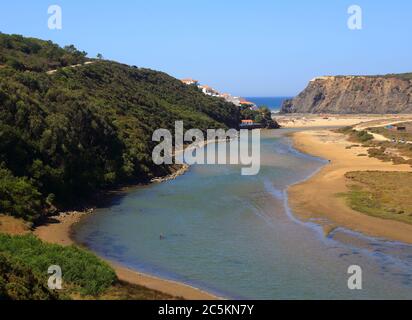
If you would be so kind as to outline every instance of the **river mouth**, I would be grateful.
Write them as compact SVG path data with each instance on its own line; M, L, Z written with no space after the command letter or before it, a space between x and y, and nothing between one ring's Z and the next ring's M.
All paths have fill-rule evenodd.
M412 246L370 238L339 228L328 236L324 236L318 221L304 223L294 217L287 204L287 189L290 185L306 179L322 167L326 161L300 153L292 147L290 139L285 135L292 130L267 131L262 135L261 154L262 166L259 175L250 177L242 176L238 166L193 166L187 174L175 180L138 188L114 199L109 207L100 209L77 225L74 231L74 238L104 258L118 262L132 269L169 279L183 282L221 296L236 299L412 299ZM348 268L352 265L362 266L364 279L363 290L355 291L348 289Z

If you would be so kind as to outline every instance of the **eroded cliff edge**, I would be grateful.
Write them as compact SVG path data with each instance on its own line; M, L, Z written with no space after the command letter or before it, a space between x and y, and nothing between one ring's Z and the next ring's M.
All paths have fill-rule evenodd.
M292 100L285 101L281 109L281 113L322 113L345 114L363 113L366 114L389 114L412 113L412 73L408 74L403 74L379 76L337 76L321 77L311 80L309 84L305 90Z

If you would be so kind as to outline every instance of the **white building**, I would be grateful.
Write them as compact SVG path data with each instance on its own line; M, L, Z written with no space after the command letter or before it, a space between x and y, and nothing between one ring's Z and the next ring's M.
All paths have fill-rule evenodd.
M187 85L194 85L198 86L199 84L198 80L190 79L190 78L188 79L182 79L181 82Z

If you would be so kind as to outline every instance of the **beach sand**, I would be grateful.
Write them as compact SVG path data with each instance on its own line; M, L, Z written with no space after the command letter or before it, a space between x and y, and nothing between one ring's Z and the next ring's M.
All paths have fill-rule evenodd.
M411 115L316 115L294 114L284 115L275 116L274 119L284 128L309 128L332 127L342 127L346 126L359 125L359 127L376 126L382 121L397 122L401 122L405 120L411 120Z
M348 191L344 175L348 172L373 170L382 171L412 171L410 165L395 165L372 158L358 155L367 154L367 149L362 147L346 148L354 144L347 141L345 136L328 130L310 130L293 134L294 146L301 151L331 161L327 166L309 180L289 188L289 199L292 210L300 218L306 221L316 219L330 221L324 223L326 233L336 227L340 226L372 236L407 243L412 243L412 225L395 221L376 218L355 211L348 207L343 198L336 195Z
M161 279L156 277L131 270L111 261L106 261L112 266L120 280L145 287L154 290L162 292L170 295L188 300L217 300L221 298L213 295L193 287L173 281ZM73 226L81 220L85 216L90 213L82 212L71 212L69 213L64 213L45 224L35 229L34 234L44 241L65 246L76 245L71 236Z

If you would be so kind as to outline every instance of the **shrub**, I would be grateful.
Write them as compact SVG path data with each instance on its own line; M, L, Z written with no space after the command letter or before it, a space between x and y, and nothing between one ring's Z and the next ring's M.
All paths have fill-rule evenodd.
M36 275L32 270L25 266L12 260L3 254L0 254L0 300L54 300L59 299L59 294L56 292L51 292L47 287L47 278Z
M97 295L101 293L111 286L117 278L115 273L112 268L94 255L84 250L74 246L68 247L63 247L58 245L46 244L34 236L30 235L26 236L16 236L0 235L0 252L5 253L13 257L13 260L19 264L26 265L32 271L45 276L50 265L57 265L62 268L63 276L63 283L74 288L84 295Z
M36 219L40 216L42 205L41 195L38 191L28 179L24 177L22 178L14 177L9 170L0 168L0 212L20 218L23 218L29 221L32 221Z

